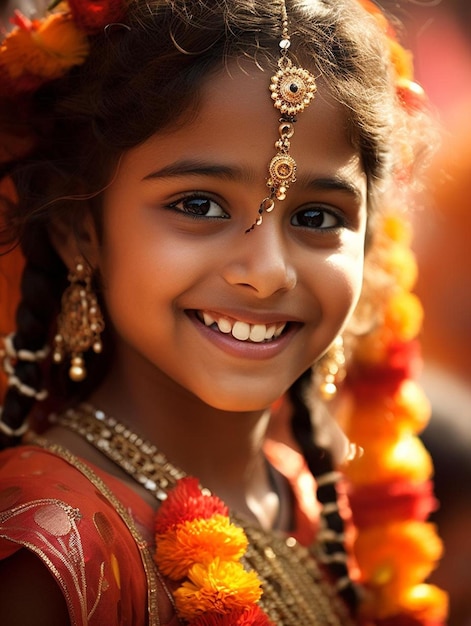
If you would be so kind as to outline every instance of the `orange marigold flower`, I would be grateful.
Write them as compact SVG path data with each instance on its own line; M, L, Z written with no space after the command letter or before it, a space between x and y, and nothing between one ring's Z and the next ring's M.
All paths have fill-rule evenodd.
M390 52L391 60L395 69L397 78L402 80L406 79L411 81L413 78L413 62L412 53L404 48L404 47L395 40L390 39Z
M423 319L423 309L419 299L416 295L408 292L399 291L392 296L387 306L385 313L385 325L398 341L402 341L406 342L415 338L419 334Z
M390 26L388 21L383 13L375 3L370 0L358 0L359 2L367 12L374 16L375 19L384 31L390 31Z
M431 457L417 436L406 436L394 441L385 440L377 441L373 438L367 442L363 441L354 441L364 449L363 455L352 460L343 470L352 482L359 485L374 484L392 481L410 480L418 483L428 480L433 472L433 467Z
M262 593L259 579L254 571L247 572L240 563L220 561L220 559L216 559L207 566L196 564L191 568L188 574L189 580L184 582L174 593L174 597L179 617L190 620L199 615L206 612L224 613L233 610L242 609L257 602L260 598Z
M406 597L412 587L421 583L430 575L442 553L443 547L433 524L414 521L401 522L367 528L360 533L355 543L354 549L363 582L373 591L373 596L370 600L378 617L386 617L403 611L402 596Z
M358 362L373 364L379 364L385 361L387 357L390 343L392 338L389 332L387 335L382 327L379 327L358 340L355 350L355 358Z
M388 215L383 219L383 223L382 227L384 232L391 240L404 246L409 247L412 241L412 228L409 222L402 218L396 215Z
M155 529L158 534L163 534L169 529L185 522L200 518L208 519L216 514L228 516L228 509L220 499L202 492L199 486L199 482L196 478L190 477L186 477L179 480L175 488L169 492L168 496L159 509L156 518L156 522Z
M73 66L82 64L86 58L89 50L89 45L86 35L76 27L70 15L61 13L51 14L43 20L30 21L17 12L16 28L5 38L0 48L0 65L12 80L20 79L24 76L39 77L45 81L60 77Z
M362 445L369 441L382 439L395 440L402 436L421 432L428 423L431 412L430 402L420 385L412 379L405 379L400 383L395 391L390 393L383 389L381 395L358 395L355 399L355 404L347 427L348 437Z
M422 387L416 381L409 379L403 381L394 397L395 408L394 411L396 420L401 427L401 432L419 433L425 428L429 421L431 413L431 407L430 402Z
M206 565L217 557L226 561L235 561L240 559L245 552L248 542L243 529L232 524L227 516L215 515L209 519L199 519L184 523L168 531L164 535L156 535L156 548L155 559L162 572L175 581L185 577L193 564L198 563Z
M416 282L418 273L417 263L414 254L411 249L400 245L392 245L388 250L383 261L384 269L395 278L397 285L403 289L409 291L413 288Z
M449 598L446 592L434 585L423 583L412 586L401 594L400 603L404 611L414 615L415 618L421 621L431 621L440 623L445 621L448 613Z
M233 610L225 614L215 613L209 613L199 616L190 622L189 626L273 626L273 624L258 605L254 605L244 610Z

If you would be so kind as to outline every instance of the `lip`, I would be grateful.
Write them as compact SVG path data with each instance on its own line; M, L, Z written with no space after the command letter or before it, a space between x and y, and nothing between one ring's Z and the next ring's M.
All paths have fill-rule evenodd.
M196 310L186 310L186 314L197 330L207 340L227 354L240 358L245 358L255 360L261 360L273 358L283 351L303 325L299 321L293 320L280 320L280 315L276 316L272 313L266 316L256 315L251 315L248 322L247 315L238 316L232 312L228 317L253 324L260 323L274 323L282 321L289 322L285 331L279 337L267 342L255 343L257 342L241 341L236 339L230 334L226 334L205 325L198 317Z

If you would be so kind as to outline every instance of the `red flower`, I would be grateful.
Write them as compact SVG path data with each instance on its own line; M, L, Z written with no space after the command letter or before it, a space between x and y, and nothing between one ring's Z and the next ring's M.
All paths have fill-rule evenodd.
M420 521L425 521L431 512L437 508L437 502L433 494L433 485L431 481L427 481L419 483L413 483L409 481L397 481L393 482L353 487L349 495L349 499L355 524L359 529L376 524L385 524L390 522L410 519Z
M240 610L234 610L224 614L216 613L206 613L189 622L189 626L273 626L273 624L257 604L249 608Z
M384 362L371 364L365 363L354 363L348 376L347 383L353 391L355 396L369 398L375 395L381 397L388 393L395 393L404 379L408 378L415 379L422 363L420 352L420 345L416 339L408 342L395 341L389 344Z
M124 0L69 0L69 4L74 20L78 27L90 33L96 32L104 28L107 24L119 21L123 19L125 14L125 5Z
M196 519L208 519L217 514L228 516L228 509L220 499L215 496L207 495L203 494L201 490L197 479L190 477L186 477L178 481L177 486L173 490L169 492L168 496L161 506L156 517L156 524L155 529L158 534L163 534L171 528L188 521L192 521Z

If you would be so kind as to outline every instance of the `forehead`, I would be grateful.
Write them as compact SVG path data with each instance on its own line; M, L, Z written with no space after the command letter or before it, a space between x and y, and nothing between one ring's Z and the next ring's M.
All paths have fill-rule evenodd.
M180 158L182 153L192 158L199 157L220 162L239 160L241 166L256 177L265 179L267 166L276 151L275 144L279 136L278 130L280 113L274 106L269 87L273 71L264 70L249 61L234 62L208 76L198 90L197 106L164 131L160 131L138 149L152 150L169 161ZM315 97L304 111L298 114L290 151L298 166L298 179L302 177L304 171L313 169L320 174L346 168L354 174L363 173L360 156L350 139L350 132L346 110L334 100L323 85L319 84Z

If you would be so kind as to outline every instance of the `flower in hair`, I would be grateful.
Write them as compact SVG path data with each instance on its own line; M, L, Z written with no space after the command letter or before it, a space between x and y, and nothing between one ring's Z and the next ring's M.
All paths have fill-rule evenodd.
M369 13L370 13L385 34L387 38L391 63L394 69L397 95L405 107L410 110L423 108L425 100L425 93L422 87L414 81L413 74L413 62L411 52L405 49L399 42L392 26L378 6L371 0L358 0L361 6Z
M230 521L227 508L221 500L200 488L196 478L186 477L179 480L156 514L156 542L155 561L161 573L180 585L173 592L178 617L191 626L274 626L257 603L262 595L261 584L256 572L246 570L241 562L248 545L244 530Z
M30 20L17 11L12 21L16 27L5 38L0 48L0 70L3 80L10 92L17 93L32 91L38 88L41 84L60 77L73 66L82 64L88 55L89 47L88 40L84 32L78 29L70 14L60 13L54 13L41 20Z
M71 0L67 1L54 0L44 18L31 20L17 10L11 20L14 28L5 38L0 47L0 78L5 94L15 95L33 92L43 84L63 76L73 67L83 64L89 53L90 45L89 36L102 30L107 24L122 20L125 14L126 4L124 0Z
M97 32L104 28L107 24L119 21L124 18L125 10L124 3L120 0L67 0L75 22L78 27L89 33Z

